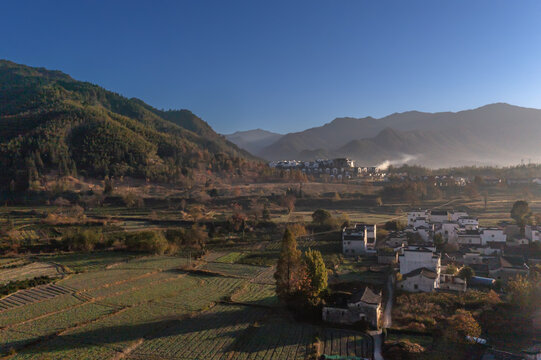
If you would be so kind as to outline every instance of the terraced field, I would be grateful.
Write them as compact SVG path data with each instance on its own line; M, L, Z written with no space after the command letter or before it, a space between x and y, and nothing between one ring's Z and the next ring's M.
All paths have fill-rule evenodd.
M28 289L22 290L0 299L0 311L7 310L15 307L27 305L33 303L42 301L66 294L73 294L74 289L65 286L61 286L54 284L47 284Z
M12 353L11 359L183 359L303 359L315 351L318 335L324 348L331 351L363 353L369 346L359 337L348 334L345 347L335 347L336 337L327 340L322 329L313 325L294 322L281 314L272 283L268 283L273 268L213 262L199 264L210 273L187 272L180 269L187 261L183 257L159 256L119 259L112 255L96 253L93 258L89 253L77 260L75 256L57 260L72 263L87 271L70 275L56 283L22 291L0 301L0 356Z
M11 268L0 269L0 285L13 281L24 280L29 279L40 276L59 277L64 275L64 272L61 267L51 263L39 262L33 262L28 264Z

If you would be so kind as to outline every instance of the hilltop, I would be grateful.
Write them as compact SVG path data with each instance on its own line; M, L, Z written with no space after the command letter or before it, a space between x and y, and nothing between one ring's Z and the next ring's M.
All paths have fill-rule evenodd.
M195 171L204 171L210 173L231 172L257 159L218 134L204 121L188 110L158 110L138 99L125 97L88 82L77 81L65 73L22 65L0 59L0 163L4 170L0 176L0 185L5 188L8 184L22 190L40 179L42 175L52 172L57 172L62 175L80 175L102 178L106 176L128 176L166 182L175 182L188 176Z

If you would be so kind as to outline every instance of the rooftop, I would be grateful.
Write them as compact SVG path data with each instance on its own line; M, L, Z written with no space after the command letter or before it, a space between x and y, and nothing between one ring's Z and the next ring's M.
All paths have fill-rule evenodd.
M437 273L429 269L425 268L420 268L403 275L403 278L407 278L416 276L420 275L431 279L436 279L438 275L437 274Z
M361 301L365 303L372 304L380 304L382 299L381 293L375 293L371 288L367 286L365 289L358 292L352 295L349 302L354 303Z

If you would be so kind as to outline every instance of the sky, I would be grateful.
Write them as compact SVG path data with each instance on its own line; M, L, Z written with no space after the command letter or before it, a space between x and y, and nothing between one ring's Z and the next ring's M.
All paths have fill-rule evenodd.
M365 1L361 0L269 0L109 1L31 1L2 1L0 14L0 58L28 65L60 70L77 79L91 82L128 97L136 97L159 109L189 109L204 119L217 131L223 133L259 128L285 133L322 125L338 117L381 117L392 113L412 110L427 111L458 111L496 102L503 102L541 109L541 1L457 0L450 1L428 0Z

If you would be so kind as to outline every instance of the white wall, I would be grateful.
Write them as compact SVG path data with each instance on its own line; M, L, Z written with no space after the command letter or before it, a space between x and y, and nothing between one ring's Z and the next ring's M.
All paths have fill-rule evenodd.
M483 229L481 233L481 244L486 246L487 242L503 242L505 243L507 239L507 236L502 229Z
M526 238L532 242L541 241L541 231L537 230L537 228L530 225L526 225L525 230L525 232Z
M400 273L404 275L414 270L421 268L425 268L430 269L438 273L440 269L440 261L439 257L434 257L432 252L414 251L409 251L406 249L403 255L399 256L400 268Z
M405 279L399 283L399 289L410 292L432 292L437 286L437 279L431 279L426 277L419 274L418 276L409 277Z

